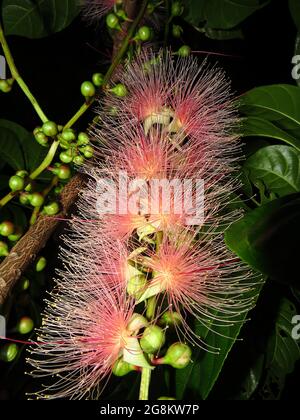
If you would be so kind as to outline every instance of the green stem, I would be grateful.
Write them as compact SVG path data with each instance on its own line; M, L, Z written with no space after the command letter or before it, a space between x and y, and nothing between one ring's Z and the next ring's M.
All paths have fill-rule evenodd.
M15 64L14 60L6 40L1 23L0 26L0 42L2 46L4 54L12 76L16 81L22 90L29 100L43 123L49 120L48 119L41 108L38 102L31 92L29 88L20 75Z
M149 0L144 0L140 8L139 12L137 16L130 27L127 34L122 43L115 57L107 71L105 75L103 80L102 89L106 89L109 81L115 70L119 64L125 54L138 25L142 18L146 10L147 6ZM74 116L68 121L64 128L71 128L82 115L88 110L95 100L93 97L88 103L84 103Z
M149 389L151 377L151 369L149 368L144 368L142 369L141 380L139 396L139 400L148 400L149 398Z

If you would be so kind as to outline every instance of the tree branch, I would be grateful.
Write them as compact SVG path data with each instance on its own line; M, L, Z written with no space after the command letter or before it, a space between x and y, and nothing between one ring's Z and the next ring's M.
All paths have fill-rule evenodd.
M10 292L22 274L35 259L41 250L45 245L56 229L60 222L56 219L66 217L76 200L79 193L86 184L86 176L78 172L65 187L61 195L61 199L62 211L54 218L44 216L40 216L34 225L30 227L27 232L13 248L9 254L0 265L0 306L4 303ZM134 0L125 0L124 3L125 10L129 19L134 19L141 10L141 2ZM123 46L123 53L127 52L123 43L127 39L126 32L130 25L130 22L125 22L124 31L120 32L121 38L119 34L113 43L119 47L114 48L114 57ZM143 2L144 10L146 2ZM138 22L135 22L135 28Z

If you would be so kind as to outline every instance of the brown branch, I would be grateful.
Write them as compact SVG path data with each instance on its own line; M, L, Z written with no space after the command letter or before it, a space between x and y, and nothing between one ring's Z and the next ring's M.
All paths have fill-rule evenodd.
M86 181L86 177L78 172L70 181L64 189L61 195L62 212L58 214L56 219L44 216L40 216L36 222L18 242L13 248L9 254L0 265L0 306L4 303L10 292L20 277L28 267L36 258L39 253L45 246L52 235L60 223L57 219L64 217L68 214L76 200L79 192L84 188ZM137 0L125 0L124 5L127 15L130 19L134 19L138 11L138 6L140 2ZM131 22L125 22L123 31L119 33L114 42L114 55L120 46L127 30Z

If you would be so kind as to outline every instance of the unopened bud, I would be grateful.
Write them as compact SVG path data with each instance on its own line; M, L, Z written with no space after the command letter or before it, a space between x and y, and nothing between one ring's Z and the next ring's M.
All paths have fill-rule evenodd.
M164 344L165 342L165 335L163 329L156 325L152 325L148 327L147 327L144 332L140 341L141 348L142 348L145 353L150 354L157 352Z

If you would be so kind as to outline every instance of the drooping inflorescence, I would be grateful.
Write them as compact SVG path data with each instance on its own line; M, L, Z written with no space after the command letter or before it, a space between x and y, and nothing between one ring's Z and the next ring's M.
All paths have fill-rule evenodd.
M223 238L224 229L240 216L240 211L227 209L238 184L235 174L240 149L237 113L231 96L229 83L221 70L204 63L200 65L192 57L175 59L169 51L162 51L156 54L147 51L138 55L133 62L129 62L119 75L119 81L126 89L126 95L118 97L108 92L98 114L99 124L91 130L95 141L96 155L93 165L87 165L85 169L91 179L78 200L78 214L72 220L62 253L65 268L60 272L56 288L48 305L40 332L41 342L38 347L33 347L30 362L35 368L35 374L44 376L58 374L57 382L47 387L41 396L78 398L97 397L116 363L123 362L135 368L151 368L151 358L163 351L164 339L154 347L149 344L150 328L160 322L166 312L175 319L179 342L189 342L209 351L219 351L205 344L205 338L193 332L193 324L195 320L204 328L212 330L230 326L253 306L255 299L253 289L257 281L249 269L228 250ZM150 357L144 354L151 347L157 353ZM138 340L147 331L147 339ZM149 311L149 301L155 310Z

